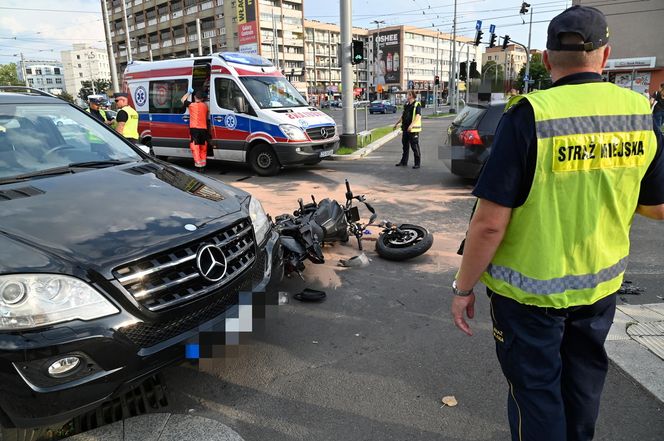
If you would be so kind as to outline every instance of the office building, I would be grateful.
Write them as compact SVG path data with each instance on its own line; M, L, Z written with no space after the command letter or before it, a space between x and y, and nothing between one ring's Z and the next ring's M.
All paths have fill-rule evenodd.
M21 60L17 65L17 73L20 81L24 82L27 77L28 86L44 91L58 95L65 89L64 69L61 62L49 60Z
M637 2L598 2L591 0L573 0L573 4L592 6L602 11L606 16L610 34L609 41L612 51L604 72L605 78L609 81L641 93L653 93L664 81L664 44L662 44L662 23L664 23L664 10L662 6L662 0L644 0Z
M65 85L65 90L73 96L77 96L82 87L82 81L102 80L106 80L110 81L110 70L107 52L106 50L89 46L85 44L74 44L72 50L62 51L61 58L64 71Z
M498 46L491 48L487 48L485 53L482 56L482 66L486 65L490 60L501 67L502 72L504 72L504 79L509 82L515 81L520 71L527 63L526 51L522 46L515 44L509 44L503 51L502 46ZM541 51L537 49L531 49L531 56L537 54L541 54Z

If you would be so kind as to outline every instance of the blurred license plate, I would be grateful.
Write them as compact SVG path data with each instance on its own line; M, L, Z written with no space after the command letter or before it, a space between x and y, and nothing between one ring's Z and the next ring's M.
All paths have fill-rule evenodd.
M320 152L320 157L322 158L330 156L333 154L333 150L325 150Z

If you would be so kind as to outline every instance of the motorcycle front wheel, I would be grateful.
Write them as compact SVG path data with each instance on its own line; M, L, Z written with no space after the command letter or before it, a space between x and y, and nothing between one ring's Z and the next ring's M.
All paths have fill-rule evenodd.
M395 231L387 231L380 234L376 244L376 251L378 255L386 259L396 261L403 261L423 254L430 249L433 243L433 235L425 228L417 225L407 224L403 224L398 227L402 234Z

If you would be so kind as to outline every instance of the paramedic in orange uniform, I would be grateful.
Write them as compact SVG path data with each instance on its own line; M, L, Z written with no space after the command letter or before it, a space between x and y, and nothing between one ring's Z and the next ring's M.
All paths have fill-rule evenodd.
M193 90L190 88L187 93L181 99L185 107L189 109L190 118L189 123L191 137L190 148L192 152L197 171L201 172L205 171L207 152L207 143L209 139L208 124L208 107L204 101L205 96L202 90L197 90L194 94L194 102L190 101Z

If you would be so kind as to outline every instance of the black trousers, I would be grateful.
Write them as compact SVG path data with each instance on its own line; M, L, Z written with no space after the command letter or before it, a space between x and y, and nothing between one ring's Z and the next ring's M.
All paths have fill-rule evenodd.
M498 359L509 386L508 401L508 415L513 441L589 441L593 439L600 402L600 398L608 368L608 359L604 347L605 340L613 321L616 304L615 293L591 305L562 309L544 308L525 305L487 290L490 297L493 331Z
M414 158L414 165L420 165L421 159L420 149L419 144L419 132L413 133L408 132L404 129L402 136L402 147L403 151L401 160L401 164L407 164L408 162L410 149L412 149Z

